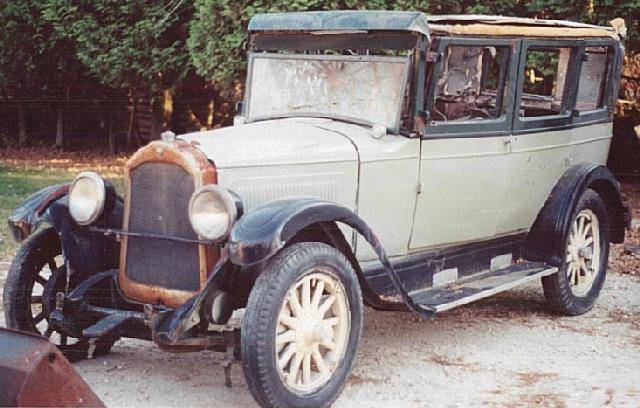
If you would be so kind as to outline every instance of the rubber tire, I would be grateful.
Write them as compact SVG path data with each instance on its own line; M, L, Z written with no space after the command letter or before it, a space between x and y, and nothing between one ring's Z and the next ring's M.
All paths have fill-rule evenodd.
M580 198L572 217L571 225L581 210L590 209L598 219L600 232L600 269L590 290L581 298L572 293L569 280L567 276L565 263L560 267L558 273L541 278L545 297L554 311L562 315L575 316L583 314L592 309L598 297L605 282L609 255L609 226L606 207L601 197L593 190L587 189ZM565 251L568 244L568 233L565 245Z
M31 306L29 301L25 302L24 294L32 292L36 276L48 260L62 253L60 239L57 232L52 228L47 228L33 234L19 250L12 262L3 291L3 302L6 325L10 328L42 335L31 323ZM89 347L87 340L81 340L75 344L60 347L61 352L71 361L76 361L87 358ZM114 343L112 339L98 339L93 356L105 355L109 352Z
M270 260L257 280L250 294L243 321L241 333L241 354L243 370L248 387L255 400L263 407L325 407L330 405L340 394L351 371L362 331L363 309L362 297L357 277L349 261L340 251L324 243L312 242L305 242L292 245L286 248ZM288 390L282 382L278 373L274 354L277 317L284 298L290 287L310 269L318 265L328 266L333 269L344 286L348 298L351 315L351 328L343 362L330 379L323 387L311 394L299 395Z

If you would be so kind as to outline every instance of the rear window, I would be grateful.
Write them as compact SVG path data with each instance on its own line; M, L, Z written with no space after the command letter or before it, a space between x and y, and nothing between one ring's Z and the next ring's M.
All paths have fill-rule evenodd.
M601 108L605 105L605 97L606 79L608 75L609 64L611 51L609 47L587 47L585 51L585 61L583 61L580 74L576 104L576 109L580 111L586 111Z
M524 72L523 92L520 109L520 117L533 117L557 115L562 114L564 110L565 88L567 73L571 56L571 48L529 48L527 51Z

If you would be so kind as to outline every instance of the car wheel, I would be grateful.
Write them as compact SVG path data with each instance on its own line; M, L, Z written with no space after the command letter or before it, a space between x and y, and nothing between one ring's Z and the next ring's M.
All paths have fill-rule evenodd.
M265 407L293 406L298 407L328 407L339 395L352 368L362 329L362 298L357 277L350 263L342 253L331 246L322 243L302 242L286 248L270 260L257 280L248 300L241 333L241 354L243 369L249 389L258 403Z
M49 316L55 307L55 297L57 292L65 291L66 281L66 267L58 234L53 228L47 228L35 234L20 248L11 265L4 288L3 301L6 323L9 328L39 334L47 338L58 347L63 354L71 361L86 358L90 348L87 340L69 337L62 333L56 332L48 323ZM93 354L95 356L108 353L114 342L111 340L101 339L96 342Z
M590 310L596 302L605 281L609 250L608 222L606 208L602 199L595 191L588 189L581 197L576 207L566 239L563 263L556 274L542 278L545 296L555 310L562 314L569 315L580 315Z

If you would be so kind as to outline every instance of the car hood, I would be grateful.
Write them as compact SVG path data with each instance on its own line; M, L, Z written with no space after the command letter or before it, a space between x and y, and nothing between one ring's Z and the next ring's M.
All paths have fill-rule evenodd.
M252 123L202 132L197 132L181 135L180 138L193 144L215 163L217 169L258 166L305 164L353 161L358 162L357 151L351 139L338 129L337 122L328 119L316 118L289 118ZM352 125L355 131L364 132L363 127Z

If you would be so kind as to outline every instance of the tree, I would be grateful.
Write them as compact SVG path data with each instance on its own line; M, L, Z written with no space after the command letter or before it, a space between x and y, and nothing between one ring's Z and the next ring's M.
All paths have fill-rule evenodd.
M5 98L18 107L18 144L25 145L28 137L26 119L29 106L50 107L54 105L57 111L56 136L56 146L61 147L64 143L63 123L64 119L63 110L66 106L61 101L70 99L71 88L76 84L86 79L86 71L82 64L75 58L73 48L68 40L55 35L51 25L41 17L47 4L47 0L17 0L4 4L0 11L0 87Z
M74 43L76 56L96 78L111 88L131 90L136 97L149 97L151 105L161 112L165 102L168 106L172 93L187 76L192 67L186 47L188 22L193 14L192 1L182 0L155 1L151 0L121 0L110 2L97 2L86 0L48 0L44 16L53 26L56 33ZM161 115L155 115L153 119L162 120Z
M467 5L463 11L467 13L492 14L548 19L563 19L605 26L609 26L609 21L619 17L625 19L629 37L626 42L627 49L634 53L640 51L640 0L579 0L568 2L564 0L534 0L525 2L517 0L498 0L492 2L474 1Z
M36 66L37 51L34 46L33 39L36 33L34 19L29 8L29 1L17 1L12 3L5 4L0 10L0 84L4 98L24 98L33 86L33 72ZM28 137L26 129L24 101L18 100L18 115L19 143L24 144Z

